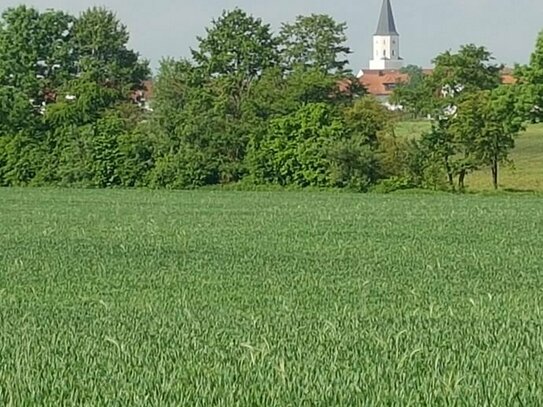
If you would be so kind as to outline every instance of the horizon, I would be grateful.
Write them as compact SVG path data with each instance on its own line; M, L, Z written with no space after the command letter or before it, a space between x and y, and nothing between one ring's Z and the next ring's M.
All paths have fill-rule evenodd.
M135 1L128 6L121 0L104 0L100 3L86 0L45 0L15 1L7 0L1 10L23 4L43 10L50 8L65 11L75 15L92 6L103 6L113 11L130 32L130 46L149 62L155 74L161 59L168 58L190 58L190 49L197 45L196 37L205 35L205 28L210 26L212 19L219 17L222 11L238 7L268 23L276 34L282 22L293 21L297 15L328 14L338 21L347 23L347 43L353 53L348 56L350 69L356 74L360 69L367 69L372 53L372 37L377 26L382 0L372 0L370 4L353 4L345 0L339 0L331 4L322 0L313 0L309 8L304 0L277 1L272 7L266 4L252 4L245 0L212 0L203 5L195 0L185 0L181 7L172 0L156 0L151 4ZM470 43L486 47L494 56L496 63L511 67L515 65L528 63L538 34L543 28L538 16L543 15L543 3L535 0L523 0L523 7L504 0L481 0L477 1L455 0L442 4L429 0L392 0L394 15L401 40L401 55L405 63L430 68L432 59L439 54L448 50L456 51L461 45ZM488 24L488 18L493 18L495 24ZM448 15L447 19L442 19L441 15Z

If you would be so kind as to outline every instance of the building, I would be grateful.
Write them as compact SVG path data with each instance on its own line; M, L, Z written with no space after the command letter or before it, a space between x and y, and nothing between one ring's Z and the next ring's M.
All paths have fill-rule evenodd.
M369 69L363 69L359 71L357 77L361 84L367 89L368 93L374 96L378 99L390 109L395 109L400 107L390 105L387 103L390 96L398 85L409 80L408 75L400 71L404 65L404 61L400 53L400 36L397 29L393 12L390 0L383 0L380 14L377 29L373 37L373 51L372 58L369 63ZM502 73L502 82L505 84L512 84L516 82L510 70L505 69ZM431 75L433 71L432 69L423 69L424 74Z
M370 70L400 70L403 66L403 60L400 55L400 36L397 30L390 0L383 0L380 16L376 32L373 37L373 55L369 65Z
M409 80L409 76L402 72L404 61L400 53L400 36L398 32L390 0L383 0L376 32L373 36L373 46L372 57L369 63L369 69L361 69L357 76L359 82L367 89L368 93L374 96L390 109L398 109L401 107L390 105L388 101L390 96L398 85ZM153 99L153 81L147 81L143 91L136 93L136 102L150 111L149 101ZM502 83L511 84L515 83L515 79L511 71L506 69L502 73ZM348 89L349 81L340 81L339 85L342 90ZM423 69L424 75L432 75L432 69Z
M400 36L397 30L394 16L390 0L383 0L376 32L373 37L373 51L372 58L369 63L369 69L363 69L358 73L357 77L363 86L373 95L386 104L388 98L399 83L408 80L408 76L400 71L404 64L404 61L400 53Z

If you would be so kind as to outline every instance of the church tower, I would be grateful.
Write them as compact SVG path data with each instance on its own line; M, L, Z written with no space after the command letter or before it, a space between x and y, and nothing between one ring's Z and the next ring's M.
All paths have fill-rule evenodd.
M403 61L400 55L400 38L396 28L390 0L383 0L380 17L376 33L373 37L373 56L370 65L370 70L399 70L403 65Z

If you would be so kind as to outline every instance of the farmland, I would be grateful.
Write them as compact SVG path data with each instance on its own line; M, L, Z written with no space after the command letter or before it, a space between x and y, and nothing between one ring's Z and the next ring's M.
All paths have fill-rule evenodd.
M543 256L543 197L532 194L507 194L491 196L410 193L390 195L278 192L274 193L111 191L35 189L0 189L0 405L184 405L188 406L383 405L482 405L503 406L543 404Z

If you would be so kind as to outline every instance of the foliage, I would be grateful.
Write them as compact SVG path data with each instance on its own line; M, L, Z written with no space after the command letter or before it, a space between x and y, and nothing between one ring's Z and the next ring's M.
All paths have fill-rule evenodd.
M391 132L393 123L392 117L389 111L380 103L374 98L370 96L366 96L358 99L350 106L344 109L344 118L347 128L351 135L358 143L375 147L378 143L378 137L380 133L386 131Z
M434 60L435 67L433 73L428 77L431 88L434 93L439 96L443 95L446 101L479 90L490 90L498 87L501 83L501 72L504 66L493 64L492 62L494 58L490 52L484 47L479 47L473 44L469 44L461 47L457 54L447 51L437 56Z
M111 11L99 8L91 8L76 18L67 14L50 10L41 13L35 9L21 6L4 11L0 25L0 112L1 116L0 135L2 142L0 182L7 185L48 184L66 184L101 187L125 185L115 172L124 159L118 150L118 140L124 137L126 131L132 131L143 118L143 112L136 110L128 117L112 122L112 117L122 115L126 105L132 102L133 92L141 89L149 73L146 61L141 61L135 52L127 48L128 32Z
M330 107L323 103L307 103L295 112L280 118L276 118L271 121L268 133L260 143L252 146L255 150L252 155L253 165L253 175L257 180L267 183L275 183L280 185L315 186L330 186L331 180L331 170L327 156L327 151L333 143L345 137L345 129L340 119Z
M533 122L543 121L543 30L539 35L536 44L535 49L531 57L529 66L518 66L515 73L519 82L520 94L522 97L522 106L527 117Z
M454 118L451 126L458 142L464 146L464 155L474 161L491 167L494 188L498 189L498 174L499 164L507 161L510 152L515 145L514 140L518 133L524 129L522 113L516 110L516 101L515 88L502 87L491 91L475 93L459 105L458 113Z
M41 13L35 9L24 6L4 10L0 23L0 84L4 87L12 87L25 94L32 105L37 109L41 108L43 104L51 102L59 88L68 79L74 74L74 61L72 49L72 27L74 23L74 18L62 12L49 10Z
M407 81L399 83L394 90L389 101L393 104L401 106L403 111L408 113L414 118L420 118L432 112L431 105L432 98L430 97L431 91L429 91L429 81L425 75L422 68L414 65L409 65L401 69L401 73L407 75Z
M518 84L508 88L499 86L501 66L494 64L492 55L486 48L467 44L455 53L448 51L436 57L434 74L426 75L420 67L408 66L402 71L409 78L396 88L390 102L401 105L413 117L428 115L433 118L433 130L420 137L409 133L409 142L396 133L397 119L379 101L367 96L362 83L347 70L349 48L345 45L347 26L326 15L298 16L294 22L284 23L276 36L270 25L238 8L221 13L198 39L190 60L165 59L152 83L153 99L150 106L145 102L150 66L129 45L129 29L109 10L93 6L76 17L63 12L21 6L5 9L0 19L0 185L60 185L101 188L146 186L157 188L193 188L210 185L277 185L285 187L347 188L364 192L379 184L387 190L416 186L444 189L463 189L467 174L490 166L497 187L499 166L509 162L509 154L526 119L538 120L541 97L541 39L528 66L517 68Z
M313 14L309 16L298 16L294 23L286 23L282 25L279 37L282 64L288 71L300 66L318 70L327 73L345 75L348 62L347 57L352 51L345 44L347 38L345 32L347 28L346 23L337 23L331 16Z

